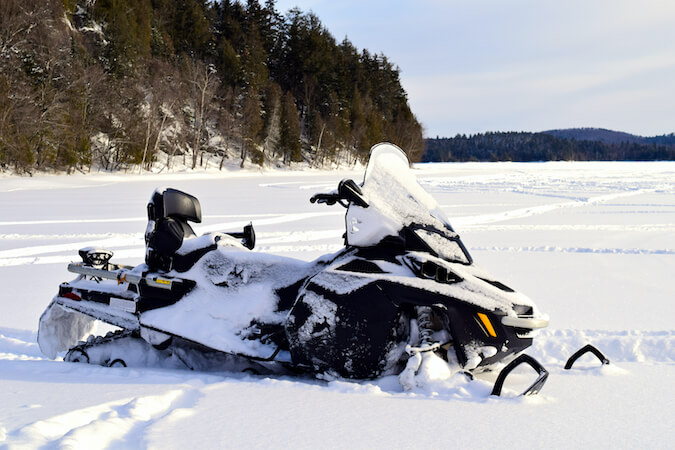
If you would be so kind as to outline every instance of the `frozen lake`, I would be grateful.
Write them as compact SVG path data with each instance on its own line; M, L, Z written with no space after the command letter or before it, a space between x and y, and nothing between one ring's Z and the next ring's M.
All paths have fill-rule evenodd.
M309 203L312 193L332 190L343 177L362 180L362 171L239 172L144 175L37 176L32 178L0 177L0 277L2 287L0 323L0 447L79 444L82 448L209 447L366 447L475 446L581 447L585 446L667 448L674 436L672 415L667 412L673 395L675 284L670 281L675 271L675 163L554 162L550 163L486 163L424 164L414 167L419 181L439 202L475 260L502 281L532 298L541 310L549 314L551 322L529 351L551 370L551 379L536 399L493 399L479 390L402 393L385 380L368 382L334 381L328 383L224 374L202 374L154 370L143 371L87 367L44 359L34 343L38 320L60 283L74 277L65 270L83 246L103 246L115 252L114 261L130 264L141 262L144 254L145 204L157 186L174 187L199 197L204 218L195 231L237 231L251 221L256 229L258 251L311 260L342 247L344 209ZM562 364L571 351L589 341L599 346L613 363L609 368L588 368L576 374L562 373Z

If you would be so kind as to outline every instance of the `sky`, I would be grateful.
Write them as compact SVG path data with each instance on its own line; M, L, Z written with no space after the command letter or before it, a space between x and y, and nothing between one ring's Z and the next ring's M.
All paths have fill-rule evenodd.
M539 131L562 128L595 127L651 136L675 132L675 1L671 0L444 0L277 0L276 9L283 13L296 6L305 12L313 11L338 42L347 37L357 48L385 54L400 70L402 84L407 93L412 110L424 127L426 137L446 137L490 131Z

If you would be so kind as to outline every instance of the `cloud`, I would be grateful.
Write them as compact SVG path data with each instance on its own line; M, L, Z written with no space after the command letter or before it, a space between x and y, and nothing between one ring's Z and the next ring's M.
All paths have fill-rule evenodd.
M303 10L312 9L338 40L347 35L357 47L385 53L401 70L401 79L415 114L426 126L429 135L495 130L557 128L573 123L579 126L602 126L641 133L660 134L675 131L675 112L669 104L675 105L675 0L569 0L558 2L535 0L432 0L346 1L310 0L277 3L278 9L285 9L284 3L298 4Z
M545 129L584 126L599 126L650 135L668 133L674 128L675 106L675 53L661 53L615 60L600 61L576 67L571 60L545 63L537 61L511 65L500 70L457 75L451 74L410 77L404 81L414 112L425 111L420 118L431 136L494 130L524 130L537 131Z

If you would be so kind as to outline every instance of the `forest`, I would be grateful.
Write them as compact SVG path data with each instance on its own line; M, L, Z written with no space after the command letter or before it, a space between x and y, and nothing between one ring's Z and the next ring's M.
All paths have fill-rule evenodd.
M572 129L538 133L524 132L488 132L468 136L460 135L450 138L425 139L422 162L487 161L547 161L556 160L603 161L636 161L675 160L675 136L672 134L647 138L599 129Z
M411 110L399 77L400 69L384 55L358 49L346 38L338 42L315 15L295 8L282 15L276 8L274 0L260 1L156 0L1 0L0 5L0 170L31 174L37 171L69 171L150 169L161 157L167 171L176 159L193 169L209 164L289 165L301 161L321 167L340 162L364 161L372 144L385 140L399 144L413 161L420 159L423 148L422 127Z

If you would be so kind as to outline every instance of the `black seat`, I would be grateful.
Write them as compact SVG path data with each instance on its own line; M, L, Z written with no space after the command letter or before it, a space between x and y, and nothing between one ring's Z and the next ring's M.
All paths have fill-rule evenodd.
M179 190L169 188L162 191L156 190L147 206L149 220L145 235L146 247L146 263L151 270L159 270L168 271L172 269L175 253L182 245L184 238L195 236L194 231L188 222L201 223L201 207L197 198Z

